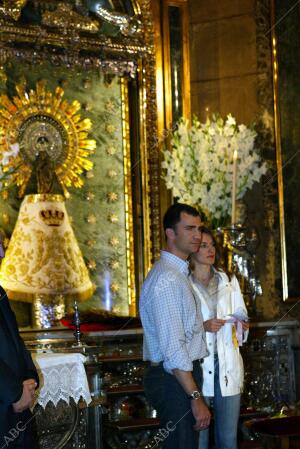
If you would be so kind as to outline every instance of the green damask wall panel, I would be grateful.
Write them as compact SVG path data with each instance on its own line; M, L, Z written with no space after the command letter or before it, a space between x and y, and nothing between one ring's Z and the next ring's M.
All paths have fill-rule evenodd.
M76 99L84 106L80 113L84 117L89 117L93 123L91 138L95 139L97 143L95 154L91 156L94 166L93 171L84 175L85 183L83 189L70 189L71 198L66 201L66 206L73 223L73 228L86 262L90 269L91 277L97 288L93 297L81 305L81 309L111 309L122 315L128 315L127 271L125 229L124 172L123 166L121 92L120 80L116 77L109 83L105 82L104 77L96 73L85 73L49 66L24 67L14 64L7 67L8 80L6 85L2 84L0 88L2 92L13 94L15 84L25 78L29 87L34 88L37 80L42 79L47 80L47 88L52 91L60 83L65 91L65 98L70 102ZM17 218L20 201L17 197L16 190L11 190L7 200L0 199L0 225L10 237ZM20 306L14 308L18 313L19 322L25 325L26 319L24 315L28 311ZM36 187L31 184L27 189L27 193L33 193ZM111 218L115 218L116 222L111 222ZM113 291L108 287L113 284Z

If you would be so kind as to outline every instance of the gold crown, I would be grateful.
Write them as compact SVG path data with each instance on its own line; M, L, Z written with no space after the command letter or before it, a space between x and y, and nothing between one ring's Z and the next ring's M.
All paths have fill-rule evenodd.
M49 226L60 226L62 223L64 219L64 212L59 210L53 209L55 210L47 209L45 210L41 210L39 214L41 218L44 222L46 224Z

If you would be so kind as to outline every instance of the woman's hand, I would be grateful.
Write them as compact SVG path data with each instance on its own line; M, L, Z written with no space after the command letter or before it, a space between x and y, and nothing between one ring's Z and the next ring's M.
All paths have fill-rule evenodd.
M247 331L249 328L249 322L243 321L242 320L242 325L243 331Z
M204 324L204 328L206 332L218 332L224 324L225 324L226 320L218 319L211 319L206 321L202 324Z

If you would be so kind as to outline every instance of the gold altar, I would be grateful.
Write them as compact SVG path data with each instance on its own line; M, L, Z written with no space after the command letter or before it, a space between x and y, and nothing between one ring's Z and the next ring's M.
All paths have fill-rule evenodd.
M58 284L62 285L62 275L52 269L50 282L45 278L48 288L39 289L39 302L49 294L56 298L57 308L61 313L64 296L67 303L81 295L85 298L94 291L93 297L80 306L85 310L105 309L121 315L136 315L136 296L143 278L160 248L159 158L157 137L154 50L152 35L152 18L147 2L132 4L132 10L108 13L101 9L93 10L90 18L78 7L58 3L54 9L48 1L37 2L36 11L40 18L29 30L21 25L28 6L26 2L5 3L0 7L1 35L1 78L0 82L1 150L3 155L15 141L21 146L18 156L11 160L11 179L5 183L6 187L16 183L20 195L40 193L62 194L67 198L64 213L69 220L78 244L69 242L77 254L82 254L73 273L69 270L64 274L64 288L56 288ZM2 217L7 217L7 223L0 222L8 239L12 235L2 270L10 296L25 303L35 292L23 284L24 276L17 267L18 280L12 289L11 256L20 249L12 232L17 219L16 210L22 206L10 187L1 198ZM81 272L86 265L85 281L76 292L66 286L66 276ZM34 257L39 253L37 238L31 240ZM52 248L59 248L54 231ZM37 36L43 51L36 51ZM75 56L73 45L74 39L79 42ZM10 66L9 60L25 62ZM29 268L24 261L22 267L24 273ZM19 214L16 228L23 219ZM38 55L39 63L34 59L33 55ZM33 221L29 220L28 227L33 226ZM103 28L103 22L111 25ZM12 39L17 44L9 45ZM23 42L23 51L18 47ZM52 263L62 266L57 260ZM44 271L41 265L37 272Z

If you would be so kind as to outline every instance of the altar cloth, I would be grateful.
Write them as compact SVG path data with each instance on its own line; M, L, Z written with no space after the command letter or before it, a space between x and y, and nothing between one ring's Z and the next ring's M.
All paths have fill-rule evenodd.
M33 354L33 360L40 376L40 387L37 393L36 403L45 408L50 401L56 406L61 399L69 404L71 397L77 404L81 398L88 404L92 401L85 369L84 364L85 358L82 354L76 353L64 353L60 354L49 353Z

